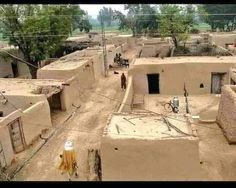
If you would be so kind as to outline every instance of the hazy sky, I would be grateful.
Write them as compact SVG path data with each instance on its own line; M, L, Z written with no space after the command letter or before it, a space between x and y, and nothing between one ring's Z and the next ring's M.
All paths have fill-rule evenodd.
M84 10L88 12L88 14L94 18L96 18L98 14L100 9L102 9L103 5L105 7L110 7L114 10L118 10L122 12L122 13L126 13L127 11L124 10L124 5L122 4L80 4L80 7Z

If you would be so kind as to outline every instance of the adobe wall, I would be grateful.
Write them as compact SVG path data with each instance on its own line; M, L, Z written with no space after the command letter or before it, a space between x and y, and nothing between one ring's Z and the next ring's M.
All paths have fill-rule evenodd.
M8 76L9 78L13 78L14 77L11 63L14 61L11 57L4 58L0 57L0 78L2 78ZM26 64L19 61L15 61L17 62L18 76L20 78L31 78L31 75L28 66ZM23 59L23 57L22 53L18 50L16 51L10 52L14 54L16 56L22 59Z
M113 139L107 136L102 138L101 149L102 173L102 181L144 181L153 180L157 181L180 180L186 181L187 180L202 180L202 173L200 165L198 139L182 139L178 138L158 140L154 138L149 140L129 138L121 139Z
M148 85L147 74L159 74L159 82L160 94L181 95L183 94L184 82L187 90L190 94L207 94L211 93L211 73L214 72L226 73L226 74L223 80L224 85L229 83L229 68L235 65L232 63L190 63L184 63L168 64L168 62L165 64L155 64L143 66L136 66L133 70L129 70L129 74L133 76L134 88L134 93L139 94L147 94L149 93L148 89ZM203 82L204 88L200 88L201 83Z
M79 95L80 91L78 85L78 80L75 75L74 77L71 78L65 81L65 85L61 93L60 100L61 98L61 104L62 110L69 110L72 106L73 102L79 100Z
M9 102L8 102L5 104L0 103L0 111L4 111L3 112L4 117L8 115L14 111L18 109L24 110L31 106L33 104L37 103L37 102L45 100L45 96L43 95L33 95L29 96L13 95L4 94L7 98ZM2 98L4 97L0 96L0 100L4 99Z
M27 109L23 111L23 113L21 117L22 121L23 129L25 137L26 144L29 145L35 138L41 134L44 129L48 129L52 127L52 125L50 113L50 108L48 103L47 100L44 100L33 105Z
M4 59L0 58L0 78L7 77L5 76L13 77L13 73L11 65L11 63L5 61Z
M119 46L125 43L127 43L128 39L129 38L131 37L119 36L115 36L111 38L112 43L115 45Z
M236 86L231 86L227 85L222 87L222 90L220 102L218 112L216 119L217 123L219 124L223 131L223 132L227 139L229 143L236 143L236 120L235 116L236 112Z
M0 105L0 110L3 111L4 116L3 118L9 120L7 121L12 121L16 119L17 117L21 117L23 129L27 145L31 143L32 140L40 134L43 129L49 128L52 126L50 113L50 109L49 104L45 96L46 95L30 96L25 96L9 95L5 95L11 103L7 102L4 106L1 102ZM19 109L18 112L19 115L16 117L14 116L16 115L11 112L17 111L15 110ZM15 108L11 105L14 104ZM4 120L5 122L6 124L6 120Z
M71 78L75 75L77 80L78 80L79 87L84 88L89 88L94 82L95 81L92 61L91 59L89 60L85 60L85 62L81 64L82 65L74 68L70 68L70 69L65 66L65 69L57 70L43 69L39 69L37 72L37 78L40 79L51 79L66 80Z
M236 47L233 46L235 45L229 45L228 48L229 51L235 55L236 55Z
M98 53L98 55L94 56L93 55L92 61L93 61L92 65L93 63L94 74L95 80L97 80L103 76L104 74L104 62L103 58L102 53Z
M210 36L210 40L211 42L216 44L217 45L225 48L225 44L228 43L235 43L236 41L236 34L232 34L233 33L229 34L211 34Z
M14 153L11 140L8 125L7 127L8 123L9 123L13 121L17 118L20 117L20 113L19 111L15 111L13 112L7 116L2 118L0 118L0 143L2 144L3 150L5 157L7 165L7 166L11 165L11 163L14 158Z
M26 64L22 63L19 62L17 65L19 74L18 78L20 78L31 79L32 77L30 73L29 68Z
M170 45L166 43L159 43L161 44L157 44L145 45L143 46L141 56L139 57L167 57L170 52L171 48L171 45Z
M132 107L133 97L134 93L133 88L133 78L129 76L128 78L127 87L125 93L125 97L124 95L122 103L118 111L119 112L126 112L131 111Z

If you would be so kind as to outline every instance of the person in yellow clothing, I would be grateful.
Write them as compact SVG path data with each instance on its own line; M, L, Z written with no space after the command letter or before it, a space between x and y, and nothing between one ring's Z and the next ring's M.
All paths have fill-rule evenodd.
M71 181L71 177L75 174L75 177L78 177L78 173L77 172L78 166L77 166L75 150L74 151L73 143L71 141L67 141L65 144L63 153L64 154L60 155L61 159L61 164L60 162L59 169L63 172L61 173L65 172L67 173L69 177L69 181Z

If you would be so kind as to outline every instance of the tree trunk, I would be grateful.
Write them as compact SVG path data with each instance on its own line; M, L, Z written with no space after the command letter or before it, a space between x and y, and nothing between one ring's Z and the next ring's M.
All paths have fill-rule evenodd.
M134 38L136 36L135 29L130 29L132 30L132 34Z
M30 71L30 73L32 77L32 79L36 79L37 77L38 62L34 60L31 59L27 52L24 52L26 53L22 53L24 54L24 59L30 64L27 64L28 67Z
M173 35L172 34L172 39L177 50L178 44L178 42L175 36Z
M36 79L37 77L37 68L32 66L28 65L30 72L30 73L32 77L32 79Z

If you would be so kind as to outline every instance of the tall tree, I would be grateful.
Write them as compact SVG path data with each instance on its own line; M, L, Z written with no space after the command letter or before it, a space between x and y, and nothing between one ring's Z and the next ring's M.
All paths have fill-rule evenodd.
M106 26L111 26L111 25L113 18L113 10L110 8L103 7L102 10L101 8L97 17L97 19L100 23L101 21L101 16L103 17L103 21L108 25Z
M160 8L160 32L163 37L168 36L170 36L171 37L176 48L178 47L180 41L187 38L187 36L186 36L189 30L193 24L194 23L191 17L187 14L185 13L187 12L186 7L182 7L175 5L171 5L165 4L167 5L162 5Z
M236 9L236 5L234 4L219 4L221 5L216 4L212 5L213 4L206 4L198 6L199 10L200 10L205 13L204 19L211 27L212 31L215 31L217 28L223 31L232 31L236 29L236 15L235 11Z
M155 31L158 29L157 15L155 9L149 5L145 4L125 4L124 7L125 10L128 10L127 16L118 11L115 11L114 18L115 16L115 19L119 20L119 28L122 29L131 29L133 34L133 36L137 36L138 34L154 32Z
M84 14L83 11L78 6L64 5L42 5L44 6L36 5L0 5L0 13L4 27L3 29L4 31L3 35L8 38L10 44L18 47L23 54L26 61L33 65L29 67L32 78L36 78L36 74L38 63L48 57L52 56L58 49L62 43L68 36L70 32L74 29L78 27L83 30L87 30L85 26L80 24L85 22L83 18Z

